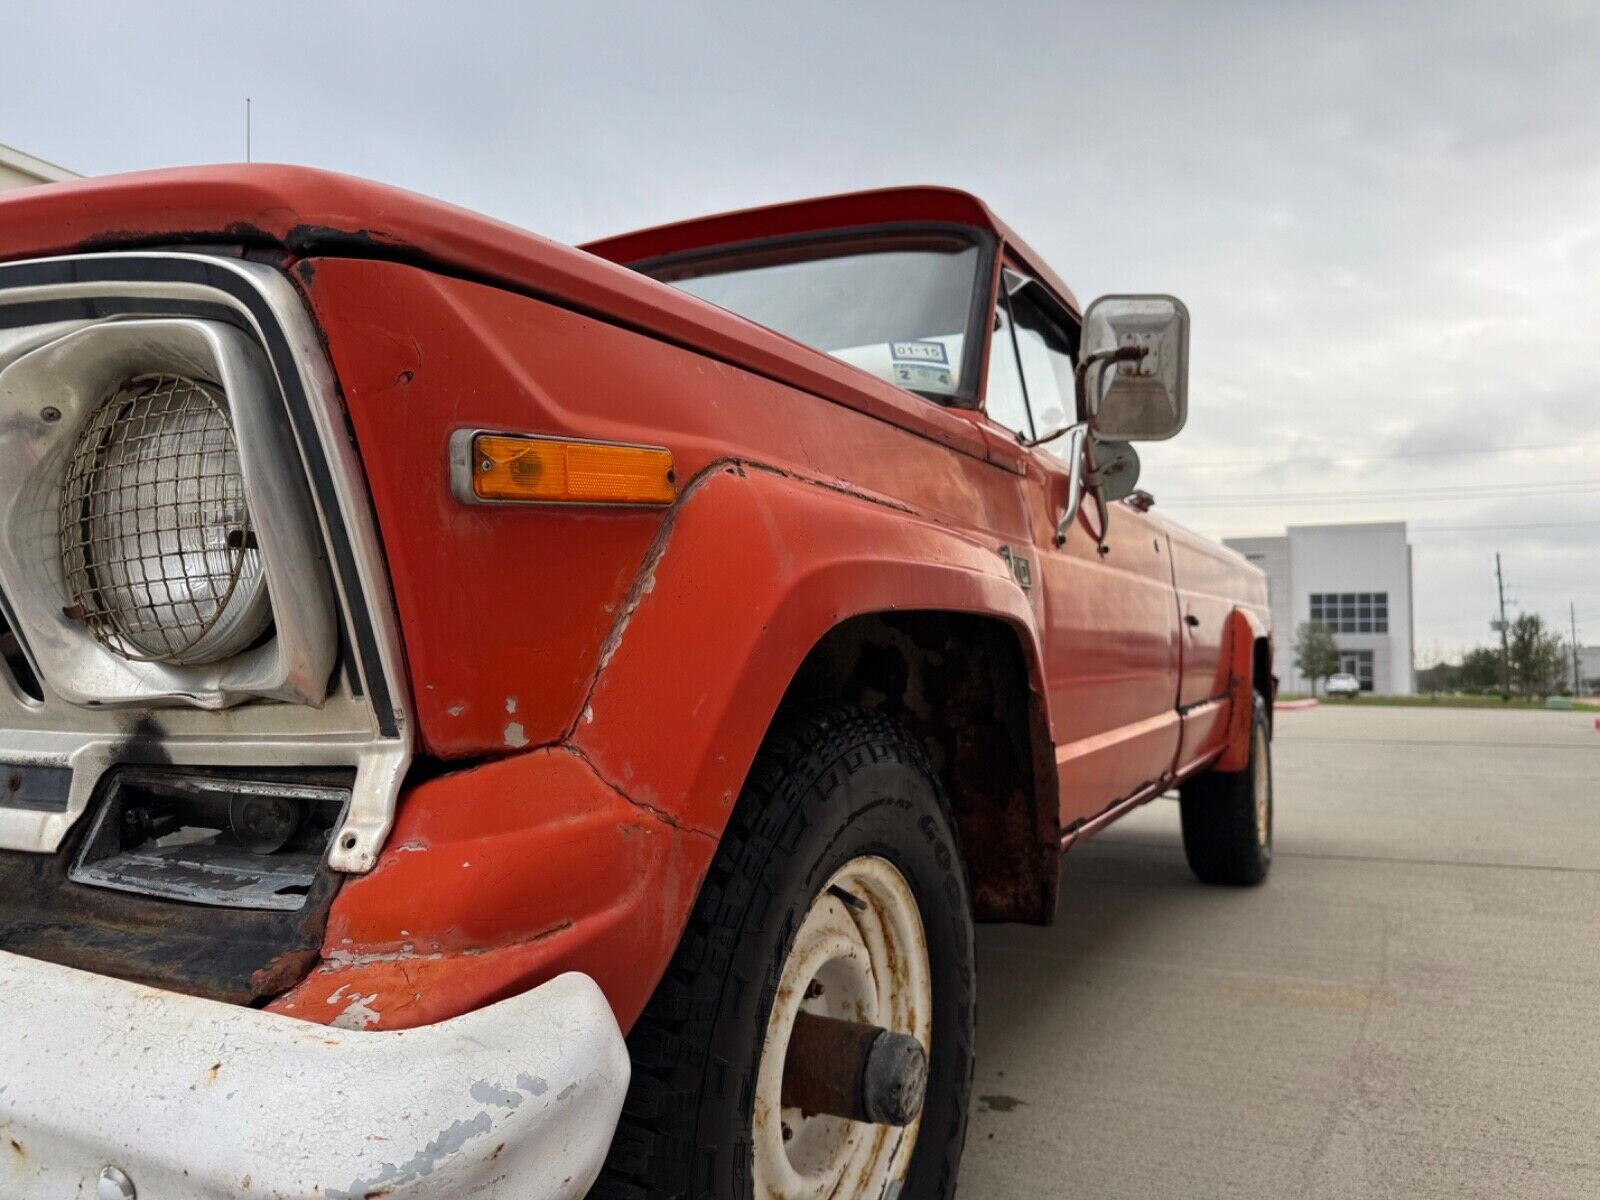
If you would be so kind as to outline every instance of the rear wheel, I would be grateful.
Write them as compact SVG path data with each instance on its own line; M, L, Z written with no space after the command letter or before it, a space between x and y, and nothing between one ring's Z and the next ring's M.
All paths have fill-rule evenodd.
M628 1039L635 1070L622 1120L594 1196L614 1200L720 1197L770 1200L890 1200L952 1197L965 1133L973 1057L973 934L967 883L949 811L936 777L915 742L890 718L862 710L841 708L782 721L767 740L725 833L672 964ZM815 1029L813 1017L882 1029L919 1061L901 1075L909 1088L927 1084L919 1114L874 1122L808 1110L795 1102L798 1055L812 1068L815 1041L800 1037L796 1021Z
M1263 883L1270 869L1273 849L1273 800L1270 737L1265 701L1258 692L1254 695L1249 762L1239 772L1208 772L1184 784L1180 793L1182 834L1187 861L1198 878L1212 884L1247 886Z

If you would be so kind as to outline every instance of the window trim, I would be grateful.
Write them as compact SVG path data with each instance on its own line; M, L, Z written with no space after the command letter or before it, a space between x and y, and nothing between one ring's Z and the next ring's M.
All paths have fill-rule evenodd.
M1037 425L1033 413L1016 333L1016 321L1011 302L1011 292L1005 285L1005 267L1001 268L999 288L999 299L1004 308L1006 319L1005 335L1010 345L1012 358L1027 420L1030 441L1037 441ZM989 372L985 371L982 410L986 419L1009 432L1013 432L989 413L989 396L988 392ZM991 345L990 354L995 352ZM991 342L994 336L991 332Z
M704 264L770 253L781 261L788 252L831 243L869 243L876 249L893 249L893 243L924 237L952 237L970 244L978 250L964 339L960 376L956 393L944 394L899 387L863 370L862 374L943 407L981 411L992 296L1000 248L998 238L989 230L953 222L895 222L755 238L642 259L624 264L626 268L671 287L674 280L661 278L656 272L674 272ZM814 347L807 348L853 370L861 370Z
M1057 324L1066 336L1074 366L1081 348L1082 324L1067 303L1027 269L1011 252L1003 254L995 273L996 307L1003 305L1008 320L1011 346L1020 383L1032 441L1037 441L1040 436L1023 366L1016 332L1017 322L1011 300L1012 295L1027 288L1034 289L1046 316ZM996 427L1016 436L1008 427L989 416L987 408L987 369L985 369L983 393L980 397L978 406L986 418ZM1007 271L1023 279L1023 284L1014 290L1006 286ZM1063 427L1085 420L1075 395L1073 403L1075 421Z

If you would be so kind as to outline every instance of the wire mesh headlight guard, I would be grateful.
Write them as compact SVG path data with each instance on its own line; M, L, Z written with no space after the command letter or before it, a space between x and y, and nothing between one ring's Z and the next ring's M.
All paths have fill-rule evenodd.
M220 709L254 697L317 704L325 694L338 649L334 602L315 515L304 480L291 467L298 455L284 422L270 367L258 347L240 330L216 321L177 318L105 319L40 332L40 344L6 362L0 372L0 420L11 424L0 444L0 576L49 685L68 700L89 705L177 704ZM276 613L270 597L285 598Z
M79 618L102 645L128 659L182 664L214 662L241 651L267 630L271 612L226 400L215 386L178 375L158 374L135 378L105 401L89 418L68 461L61 493L59 531L65 583Z

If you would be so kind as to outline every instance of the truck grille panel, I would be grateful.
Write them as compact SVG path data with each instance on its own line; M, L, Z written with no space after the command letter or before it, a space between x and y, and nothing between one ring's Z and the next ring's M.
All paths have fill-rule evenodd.
M0 669L0 674L8 674L11 680L25 697L35 702L43 702L42 688L9 616L9 607L3 592L0 592L0 663L4 664Z

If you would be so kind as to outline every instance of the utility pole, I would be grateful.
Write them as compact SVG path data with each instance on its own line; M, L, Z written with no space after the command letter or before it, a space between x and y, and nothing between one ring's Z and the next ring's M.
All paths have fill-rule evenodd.
M1498 551L1495 556L1496 566L1497 589L1499 602L1499 626L1502 644L1502 698L1507 701L1510 696L1510 675L1508 629L1506 614L1501 556Z
M252 162L251 153L251 100L248 96L246 99L246 163Z
M1577 698L1581 693L1580 658L1578 644L1575 614L1575 602L1569 600L1569 616L1571 639L1573 678L1573 695Z

